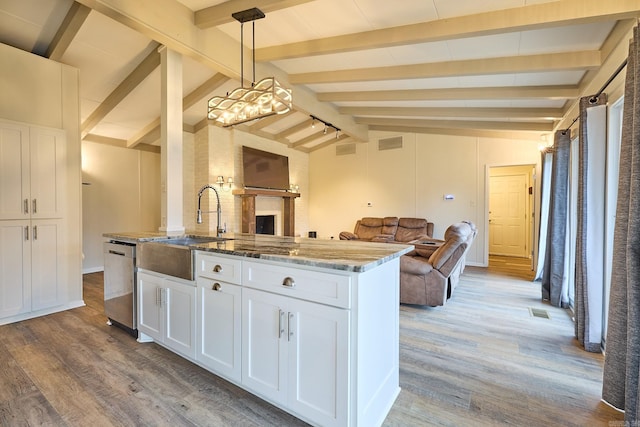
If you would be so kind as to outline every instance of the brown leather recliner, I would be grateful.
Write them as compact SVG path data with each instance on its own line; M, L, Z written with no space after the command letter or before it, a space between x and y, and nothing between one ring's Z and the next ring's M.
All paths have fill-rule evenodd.
M422 218L407 218L387 217L382 218L368 217L364 217L356 222L353 232L342 231L339 235L340 240L357 240L377 242L400 242L405 243L417 240L427 239L433 235L434 224Z
M434 224L423 218L399 218L397 230L393 241L405 243L415 241L425 240L431 238L433 235Z
M357 240L379 242L387 242L393 240L398 226L398 217L392 217L376 218L374 217L364 217L357 221L353 233L344 231L339 234L339 238L342 240Z
M432 239L432 245L416 245L416 249L400 258L400 303L434 306L440 306L444 305L458 283L460 274L464 271L466 254L477 233L476 226L470 222L462 222L451 225L446 231L444 240L438 241Z

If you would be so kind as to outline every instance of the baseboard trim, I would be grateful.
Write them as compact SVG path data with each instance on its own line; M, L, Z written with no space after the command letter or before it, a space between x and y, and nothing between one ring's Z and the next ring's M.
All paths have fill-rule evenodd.
M84 300L79 300L70 302L61 306L57 306L52 308L31 312L0 319L0 325L4 325L8 324L31 319L44 316L55 313L72 309L82 307L86 305Z

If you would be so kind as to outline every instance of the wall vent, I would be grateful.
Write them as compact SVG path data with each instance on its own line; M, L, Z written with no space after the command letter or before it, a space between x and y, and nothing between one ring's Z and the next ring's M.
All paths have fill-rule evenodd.
M335 148L336 152L336 156L348 155L357 153L356 152L356 144L354 143L346 143L348 144L344 144L336 145Z
M531 316L541 318L550 319L550 316L547 310L537 308L529 307L529 311Z
M400 149L403 147L403 140L402 136L397 136L399 137L394 137L382 139L378 140L378 150L381 151L383 150Z

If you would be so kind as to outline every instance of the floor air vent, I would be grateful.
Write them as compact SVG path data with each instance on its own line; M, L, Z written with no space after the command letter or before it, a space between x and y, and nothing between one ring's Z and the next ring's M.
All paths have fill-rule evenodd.
M529 310L532 317L536 317L541 318L550 319L550 316L547 310L529 307Z

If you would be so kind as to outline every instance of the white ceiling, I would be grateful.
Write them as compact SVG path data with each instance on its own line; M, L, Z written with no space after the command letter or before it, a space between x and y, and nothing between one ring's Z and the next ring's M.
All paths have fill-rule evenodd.
M296 111L275 121L267 119L241 126L244 130L272 138L306 152L337 141L363 140L361 129L424 130L452 127L452 131L462 128L542 134L550 132L576 98L521 94L521 88L554 86L577 89L586 84L587 71L599 68L597 63L575 64L570 57L577 52L594 53L603 61L605 42L616 25L630 26L636 11L611 16L604 14L581 19L579 14L598 7L598 0L583 0L586 10L576 10L575 19L566 16L558 22L535 22L531 7L546 7L539 14L553 20L555 8L561 13L564 4L582 5L579 0L403 0L399 3L385 0L317 0L279 1L293 6L271 11L272 1L255 2L268 10L266 18L255 21L257 62L280 46L286 47L270 61L270 66L292 83ZM60 0L0 0L0 42L47 57L47 49L55 44L56 32L72 36L70 44L60 49L54 59L80 69L81 118L84 138L140 148L157 143L157 132L149 131L160 117L160 69L156 66L129 90L116 89L137 74L135 70L149 55L153 55L164 36L182 41L182 34L162 34L154 39L148 35L163 33L161 28L141 32L118 8L118 1ZM183 56L183 97L198 91L197 99L184 112L185 129L193 131L206 124L206 100L238 87L240 51L238 43L219 50L222 64L231 64L225 77L225 66L210 68L211 58L199 58L197 54ZM249 3L243 0L178 0L162 0L155 4L168 13L186 8L194 35L224 34L229 45L240 40L240 24L232 18L214 28L197 28L193 22L201 10L226 3L243 9ZM343 123L341 140L329 135L300 141L318 130L303 125L311 113L328 122ZM301 42L338 48L319 55L314 49L297 57L288 57ZM486 24L491 28L480 35L467 34L464 22ZM428 38L426 43L420 37L431 30L431 22L435 28L451 28L452 34ZM373 42L379 30L391 28L388 38L400 37L401 43ZM66 15L79 16L87 14L76 31L64 22ZM222 83L197 91L201 85L217 75ZM245 24L245 46L251 47L251 24ZM481 88L507 88L511 91L487 95ZM402 91L422 90L416 99L406 99ZM350 48L348 34L356 34L355 43L364 43L364 47ZM504 9L508 20L531 19L529 23L500 22ZM404 33L401 26L424 23L430 24ZM569 57L567 67L551 53ZM250 72L250 60L245 53L245 78ZM159 19L154 10L147 11L150 22ZM118 98L113 108L108 108L110 96ZM419 68L408 76L408 65ZM206 47L207 52L218 52L217 47ZM99 4L98 10L90 10L88 5ZM538 55L521 62L517 58ZM99 119L89 125L92 114ZM366 99L357 97L363 91Z

